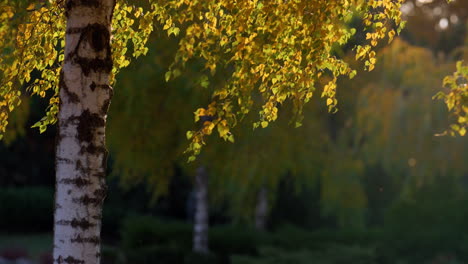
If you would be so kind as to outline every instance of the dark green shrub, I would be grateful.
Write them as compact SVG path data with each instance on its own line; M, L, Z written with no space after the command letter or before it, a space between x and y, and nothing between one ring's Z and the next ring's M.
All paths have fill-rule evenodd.
M311 232L301 228L295 226L289 225L285 225L280 228L270 235L270 239L267 240L266 243L269 247L280 248L288 250L296 250L306 248L315 248L323 241L316 241L312 236Z
M178 250L179 254L185 254L184 259L185 263L225 263L229 260L229 256L233 254L240 254L253 255L257 254L257 246L262 243L265 239L262 234L251 229L238 226L216 226L209 229L209 247L212 254L206 255L200 255L192 253L192 224L176 221L165 221L149 216L133 216L128 218L123 222L121 233L123 247L129 258L131 257L133 262L141 259L133 259L141 248L145 248L146 252L152 256L156 257L164 253L163 249L168 249L169 253L176 249Z
M240 254L244 254L253 255L257 254L257 249L258 245L264 241L262 234L255 230L240 226L226 225L224 226L216 226L211 228L209 232L209 246L212 251L220 255Z
M28 231L48 231L52 230L53 222L53 205L54 193L51 188L37 187L25 187L21 188L12 188L0 189L0 228L4 231L8 232L15 231L21 232Z
M138 248L134 248L126 251L126 263L137 264L167 264L184 263L186 251L179 248L172 246L168 246L150 245Z
M102 229L101 233L105 239L110 240L116 240L120 234L119 235L119 230L121 230L123 220L127 215L127 211L125 207L112 204L106 204L105 202L103 209Z
M191 252L187 254L185 258L184 264L210 264L227 263L225 262L220 262L220 260L216 255L212 253L206 254L199 254L192 252Z
M417 193L415 200L403 200L396 203L388 212L386 219L386 236L381 248L378 249L380 255L387 259L387 263L391 263L390 260L394 256L404 256L410 262L427 262L435 258L440 255L453 255L464 261L468 261L468 248L467 244L468 232L466 225L468 218L468 201L451 196L442 192L427 191L424 193Z
M101 263L104 264L123 264L125 260L125 258L123 252L117 248L104 245L103 244L101 251Z
M321 230L312 231L311 233L312 239L319 242L324 243L352 245L359 245L366 246L375 244L376 242L380 240L383 234L383 231L379 229L319 229Z
M333 245L326 248L326 250L310 250L306 249L286 250L279 248L266 247L260 249L260 256L256 257L244 256L235 255L231 257L231 264L268 264L272 263L279 264L308 264L312 263L319 264L346 264L350 263L357 264L377 264L373 248L367 248L356 246Z
M125 249L132 249L149 246L168 246L187 250L191 249L192 241L192 228L190 224L178 221L163 221L151 216L131 216L124 220L121 231L122 243Z
M368 230L333 229L323 229L311 231L289 225L286 225L276 230L277 231L269 235L270 239L264 240L265 244L269 246L292 250L303 249L313 250L327 248L331 245L340 244L348 246L357 245L367 247L375 244L382 236L382 231L376 229Z

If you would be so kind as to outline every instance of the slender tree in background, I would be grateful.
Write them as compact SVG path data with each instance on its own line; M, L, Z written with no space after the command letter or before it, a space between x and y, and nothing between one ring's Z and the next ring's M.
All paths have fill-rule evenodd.
M198 253L205 254L209 252L208 243L209 216L208 189L208 172L204 166L200 166L196 171L195 180L195 211L193 229L193 251Z
M268 192L266 187L262 186L258 192L257 197L257 202L255 210L255 227L259 230L264 231L266 227L266 223L269 206L268 203Z

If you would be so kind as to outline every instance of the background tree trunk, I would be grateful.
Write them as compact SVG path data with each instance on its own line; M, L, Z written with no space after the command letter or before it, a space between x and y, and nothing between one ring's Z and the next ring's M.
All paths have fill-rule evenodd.
M266 220L268 212L268 193L266 187L262 186L260 189L257 196L257 203L255 211L255 227L259 230L264 231L266 226Z
M113 89L109 86L109 76L112 69L112 64L110 43L111 31L111 23L115 0L67 0L65 4L67 20L65 58L60 80L60 111L58 117L58 129L56 155L56 185L54 231L54 263L63 264L98 264L100 260L100 233L103 201L106 193L105 176L106 172L107 152L105 148L105 128L107 113Z
M208 177L207 172L205 167L202 166L197 169L195 179L195 211L194 224L193 247L193 251L198 253L205 254L209 252L208 245L209 212L208 201Z

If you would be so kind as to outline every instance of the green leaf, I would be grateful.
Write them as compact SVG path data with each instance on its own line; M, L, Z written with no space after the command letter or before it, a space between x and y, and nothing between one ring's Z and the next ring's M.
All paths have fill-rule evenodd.
M210 83L208 77L205 75L203 75L200 79L200 85L204 88L208 88L208 87Z
M193 136L193 132L191 131L187 131L186 134L187 139L191 139Z
M171 75L171 71L169 71L165 73L165 79L167 83L170 79Z
M181 30L177 27L172 27L170 28L169 28L168 32L168 36L171 36L169 35L174 34L174 36L178 36L178 35L180 31Z

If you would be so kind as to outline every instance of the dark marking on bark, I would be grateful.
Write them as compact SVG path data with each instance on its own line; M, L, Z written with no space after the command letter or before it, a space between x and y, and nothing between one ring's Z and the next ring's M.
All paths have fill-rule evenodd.
M107 26L99 23L93 23L81 28L72 28L68 30L74 33L81 32L80 37L73 51L66 54L65 61L73 60L72 62L79 65L84 75L88 77L91 71L97 72L110 73L113 66L110 43L110 32ZM88 43L95 51L101 53L93 58L87 58L83 57L78 54L82 42ZM102 51L105 51L104 58L98 58L98 56L102 56Z
M73 201L79 203L83 204L87 206L92 205L96 206L100 204L102 201L102 199L98 198L94 198L87 195L85 195L79 198L73 199Z
M102 166L104 169L105 171L107 168L108 153L107 149L104 148L102 160Z
M63 71L61 71L59 79L59 85L60 89L64 90L68 97L69 102L73 103L77 103L80 102L79 96L75 93L70 91L64 80L64 75Z
M110 85L106 84L96 84L96 88L97 88L108 91L113 89L112 88ZM112 92L114 91L109 91Z
M59 264L65 263L70 264L84 264L85 262L84 260L73 258L75 257L69 256L65 258L64 258L61 256L59 256L55 261Z
M90 43L94 50L98 52L102 51L109 48L110 33L108 29L105 25L104 25L96 23L88 25L88 30L90 34Z
M73 28L69 28L66 30L66 34L77 34L83 32L83 27L71 27Z
M102 89L105 90L110 90L108 89L112 90L112 87L110 85L106 84L100 84L98 85L97 86L97 87Z
M58 203L55 203L55 209L59 209L63 207Z
M101 257L101 253L99 251L97 254L96 252L96 257L99 258Z
M84 166L83 166L81 161L79 160L76 161L75 169L79 171L80 173L85 174L86 170Z
M73 258L75 257L69 256L68 257L64 259L65 263L70 264L84 264L85 262L84 260Z
M71 159L57 157L56 159L57 161L63 163L70 164L74 161L70 160Z
M101 154L106 151L105 147L101 146L97 146L91 143L91 144L87 145L89 146L84 147L86 146L81 147L80 152L80 154L86 153L90 154L95 155Z
M73 192L72 191L70 188L67 192L68 196L69 195Z
M78 188L82 188L82 187L90 185L91 183L89 180L81 177L76 177L78 178L67 178L61 179L59 183L64 184L68 184L77 186Z
M101 204L103 203L106 197L107 193L107 186L104 180L102 180L100 183L101 188L97 189L93 194L95 195L95 197L99 199ZM106 173L103 173L104 175L101 179L104 179Z
M91 85L90 84L90 89L93 91L95 91L96 87L96 85L94 81L93 81Z
M92 113L87 109L83 111L83 112L78 118L78 128L77 126L78 133L77 137L80 142L90 142L93 140L94 136L95 129L98 128L102 127L106 124L104 120L100 115L95 113Z
M96 225L91 223L86 219L85 218L79 219L74 218L70 221L71 220L60 220L56 222L56 224L61 225L65 225L65 226L69 225L73 227L74 228L81 228L82 230L86 230L90 228L95 226Z
M98 190L94 191L94 195L102 200L106 197L107 190L107 186L104 185L101 189L96 189Z
M107 113L109 109L110 104L110 100L109 99L105 99L107 100L104 100L104 102L101 108L101 114L107 114Z
M82 237L79 235L69 241L72 243L81 243L79 244L90 243L96 245L100 244L100 238L98 236L86 237Z
M96 72L110 73L112 69L112 60L109 58L103 59L95 58L93 59L81 57L77 55L76 54L73 61L80 66L85 76L89 76L89 75L91 71Z
M93 176L99 179L105 179L106 174L103 172L97 172L99 173L94 173Z
M103 115L107 114L107 113L109 109L110 103L114 93L113 89L110 85L106 85L102 87L102 88L108 91L109 95L108 99L104 100L103 105L101 107L101 114Z
M92 216L93 219L101 221L102 217L102 213L102 212L95 215Z

